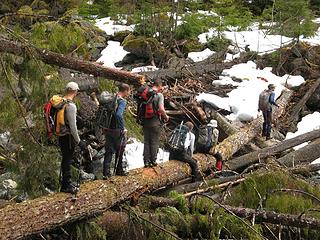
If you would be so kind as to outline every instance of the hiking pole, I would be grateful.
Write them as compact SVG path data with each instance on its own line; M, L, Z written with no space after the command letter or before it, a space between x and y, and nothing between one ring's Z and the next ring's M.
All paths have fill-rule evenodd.
M120 156L120 152L121 154L124 145L125 139L125 135L123 134L121 138L121 139L118 151L116 154L115 164L113 172L113 174L114 176L118 167Z

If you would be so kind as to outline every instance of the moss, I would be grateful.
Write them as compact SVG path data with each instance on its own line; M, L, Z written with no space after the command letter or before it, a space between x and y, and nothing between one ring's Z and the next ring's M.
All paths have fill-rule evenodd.
M69 226L70 235L72 236L72 239L83 240L106 240L107 238L106 239L107 234L105 230L104 230L94 221L86 222L88 221L82 221L80 222Z
M278 170L272 172L254 175L243 182L232 191L231 197L227 200L229 205L238 206L242 206L254 209L261 205L268 210L273 210L285 213L298 214L308 209L317 207L320 205L309 197L302 194L286 192L278 192L272 193L273 190L282 189L294 189L303 191L314 195L319 198L320 196L319 188L313 186L302 180L293 178L285 172Z
M222 51L226 51L228 46L232 43L231 42L230 40L223 37L216 37L208 39L207 46L210 50L218 52Z
M189 208L188 203L184 195L182 194L180 194L175 191L171 191L169 194L169 197L176 200L179 203L178 210L184 214L185 214L189 213Z
M183 53L195 52L202 51L204 49L204 45L199 42L198 39L192 38L193 39L188 39L186 43L183 45L182 50Z
M143 134L141 126L136 122L136 117L132 115L129 111L126 111L125 118L126 129L128 130L128 135L137 139L141 141L143 141Z

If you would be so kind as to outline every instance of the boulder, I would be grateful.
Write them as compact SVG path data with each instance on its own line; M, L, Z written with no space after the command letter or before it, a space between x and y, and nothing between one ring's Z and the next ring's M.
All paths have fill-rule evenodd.
M158 40L154 38L136 37L134 35L130 34L124 40L122 44L125 50L135 55L139 58L142 58L148 61L148 64L152 64L155 63L157 67L158 66L165 62L166 62L166 58L169 54L167 50L162 46Z
M112 37L111 35L111 40L120 42L122 43L126 37L130 34L131 34L131 31L125 30L127 31L123 31L115 32L115 33Z
M2 181L1 185L3 189L4 188L5 190L9 190L16 189L18 185L16 182L11 179L7 179L3 181Z

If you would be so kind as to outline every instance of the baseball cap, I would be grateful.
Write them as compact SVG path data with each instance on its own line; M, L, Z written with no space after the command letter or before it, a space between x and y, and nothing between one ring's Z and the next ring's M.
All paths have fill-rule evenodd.
M77 83L75 82L69 82L66 86L66 90L70 90L77 91L79 90L79 87Z

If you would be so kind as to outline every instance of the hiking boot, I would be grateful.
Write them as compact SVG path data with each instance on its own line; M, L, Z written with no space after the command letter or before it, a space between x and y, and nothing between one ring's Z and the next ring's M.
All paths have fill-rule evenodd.
M80 189L76 187L70 184L71 185L66 186L62 186L60 190L60 192L62 192L74 194L78 192L79 190Z
M121 176L128 176L129 173L124 171L120 171L122 172L116 173L116 175Z
M108 174L103 176L103 180L106 180L110 178L111 176L111 174Z
M152 166L150 163L148 163L144 165L144 168L148 168Z
M155 162L151 162L150 165L152 167L156 167L158 164Z

